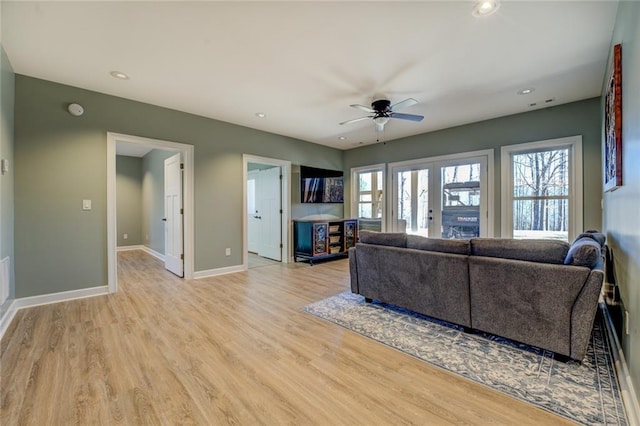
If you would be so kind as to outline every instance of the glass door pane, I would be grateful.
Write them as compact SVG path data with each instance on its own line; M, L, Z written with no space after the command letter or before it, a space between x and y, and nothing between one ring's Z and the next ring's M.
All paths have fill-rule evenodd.
M396 173L397 181L397 201L395 218L396 222L392 228L397 232L405 232L411 234L427 236L429 232L430 218L429 181L429 168L423 168L425 169L401 171Z
M471 238L480 236L480 226L481 188L480 175L481 163L475 163L458 164L440 167L441 177L440 182L441 196L440 227L442 238L457 239Z

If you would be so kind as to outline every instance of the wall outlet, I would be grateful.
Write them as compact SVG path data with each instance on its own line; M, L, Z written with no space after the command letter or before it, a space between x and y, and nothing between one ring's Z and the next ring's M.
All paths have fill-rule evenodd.
M230 248L226 248L225 250L225 254L226 256L230 256L231 254L231 250Z
M124 240L128 239L128 234L126 233L123 234L123 239L126 239Z
M145 236L146 241L149 241L149 236L147 233Z

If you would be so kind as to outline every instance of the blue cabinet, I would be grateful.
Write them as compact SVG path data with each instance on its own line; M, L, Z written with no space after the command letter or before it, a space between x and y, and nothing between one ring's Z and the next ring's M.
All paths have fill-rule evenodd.
M293 220L294 256L294 261L298 262L298 258L309 260L312 265L314 260L323 259L334 257L347 256L349 248L355 246L357 241L358 229L358 219L339 219L329 221L315 220L311 221L299 220Z

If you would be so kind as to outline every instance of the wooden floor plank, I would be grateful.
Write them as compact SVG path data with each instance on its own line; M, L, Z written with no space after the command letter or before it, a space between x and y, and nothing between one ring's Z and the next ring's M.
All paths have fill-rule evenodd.
M25 309L18 312L0 344L1 425L133 424L200 425L217 424L322 424L570 424L564 419L444 371L391 348L301 311L304 306L348 289L348 261L341 260L317 264L271 264L240 273L189 281L183 280L164 270L162 263L140 250L118 253L119 292L115 294Z

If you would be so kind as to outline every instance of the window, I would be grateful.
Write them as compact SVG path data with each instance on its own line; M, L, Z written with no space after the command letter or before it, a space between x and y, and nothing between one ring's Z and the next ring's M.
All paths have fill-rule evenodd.
M582 230L582 169L581 136L502 147L502 236L524 239L536 238L568 241Z
M351 169L352 179L352 200L351 204L352 216L360 219L360 229L366 229L379 231L383 230L385 203L384 184L384 165L375 165Z

